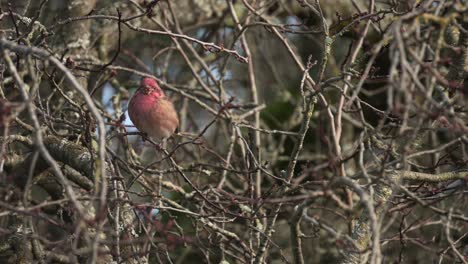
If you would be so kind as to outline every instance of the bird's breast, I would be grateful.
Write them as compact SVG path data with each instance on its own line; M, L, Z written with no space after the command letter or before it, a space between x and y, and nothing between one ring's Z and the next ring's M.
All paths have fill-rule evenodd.
M165 98L157 98L150 96L140 94L136 94L132 99L129 106L129 114L130 118L138 130L147 134L154 139L166 138L172 135L175 131L178 125L178 120L177 113L174 108L172 103Z

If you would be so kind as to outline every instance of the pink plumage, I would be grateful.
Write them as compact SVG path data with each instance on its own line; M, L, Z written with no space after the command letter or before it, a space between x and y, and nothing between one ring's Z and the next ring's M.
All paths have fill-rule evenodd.
M131 99L129 103L128 111L131 120L137 129L155 140L159 140L170 137L175 131L179 124L177 113L174 108L173 103L167 99L164 93L157 83L155 79L144 77L141 81L140 86Z

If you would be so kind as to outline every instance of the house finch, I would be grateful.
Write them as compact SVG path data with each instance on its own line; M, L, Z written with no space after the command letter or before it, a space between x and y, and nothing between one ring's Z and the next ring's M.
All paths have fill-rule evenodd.
M172 102L168 100L164 93L158 85L155 79L144 77L141 81L140 86L129 102L128 112L131 120L137 129L155 140L161 140L170 137L175 131L179 123L178 117Z

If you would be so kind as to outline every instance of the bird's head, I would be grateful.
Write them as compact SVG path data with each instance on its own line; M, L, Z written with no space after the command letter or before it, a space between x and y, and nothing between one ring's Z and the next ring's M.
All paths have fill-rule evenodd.
M139 90L142 93L146 95L151 95L157 97L164 97L165 95L164 93L157 83L155 79L147 77L143 77L141 80Z

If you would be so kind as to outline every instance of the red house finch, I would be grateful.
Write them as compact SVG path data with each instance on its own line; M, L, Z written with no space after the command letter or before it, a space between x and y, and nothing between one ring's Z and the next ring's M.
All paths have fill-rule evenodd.
M129 102L128 112L131 120L137 129L155 140L161 140L170 137L175 131L179 124L178 116L175 110L172 102L168 100L164 93L158 85L155 79L144 77L141 81L140 86Z

